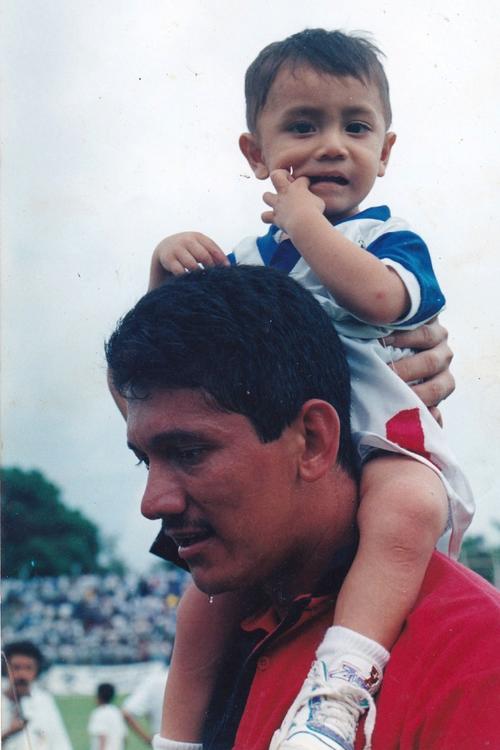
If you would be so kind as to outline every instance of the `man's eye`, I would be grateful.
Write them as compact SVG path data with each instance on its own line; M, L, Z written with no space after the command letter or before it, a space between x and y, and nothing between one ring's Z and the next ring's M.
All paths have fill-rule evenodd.
M365 123L359 122L350 122L346 128L346 132L356 134L361 134L367 132L371 130L370 126Z
M301 135L310 133L314 132L315 128L310 122L304 121L298 121L300 122L295 122L291 124L288 128L290 132L296 133Z
M139 466L144 465L148 471L149 469L149 459L146 457L138 457L138 462L137 460L136 466Z
M200 462L203 458L207 450L202 446L194 446L196 447L185 448L181 448L177 450L173 456L174 460L181 464L188 465L194 465Z

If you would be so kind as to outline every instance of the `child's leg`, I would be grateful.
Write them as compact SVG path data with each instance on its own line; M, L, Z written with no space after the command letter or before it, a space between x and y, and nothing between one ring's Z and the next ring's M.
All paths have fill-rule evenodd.
M360 492L360 505L357 517L360 534L360 543L355 559L343 584L336 604L334 624L349 628L377 642L390 649L400 633L402 626L416 599L431 555L439 538L445 529L448 516L448 499L443 483L435 472L420 462L400 455L385 454L368 462L363 468Z
M210 701L225 643L240 619L241 608L239 595L230 593L215 596L211 599L191 584L182 597L177 613L176 634L171 663L164 696L161 736L179 742L196 743L200 741L206 711Z
M271 745L272 750L324 750L328 748L339 750L353 747L357 723L363 712L370 708L365 727L368 748L375 715L372 696L378 689L384 668L389 656L387 649L392 647L416 599L432 552L439 537L445 529L448 516L448 501L444 485L434 471L416 460L397 455L385 454L368 462L363 468L358 516L360 541L357 553L337 599L333 626L327 632L316 653L317 658L303 687Z

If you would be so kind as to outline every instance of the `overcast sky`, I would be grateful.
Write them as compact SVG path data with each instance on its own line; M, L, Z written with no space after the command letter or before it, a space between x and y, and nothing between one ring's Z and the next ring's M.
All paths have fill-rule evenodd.
M449 305L441 318L450 331L458 390L442 408L450 439L473 486L479 508L471 532L487 532L493 518L499 519L500 420L499 249L499 200L498 11L495 0L391 0L347 2L275 0L240 2L233 0L3 0L2 215L2 350L3 464L39 469L63 489L65 501L79 508L117 539L119 551L130 565L142 568L148 564L147 548L156 526L139 515L139 503L145 475L125 446L125 427L106 392L103 344L117 319L144 293L151 251L162 237L183 230L202 230L229 251L241 237L266 230L259 219L265 185L254 179L237 148L237 135L245 129L242 85L245 69L264 45L309 26L369 31L386 54L397 138L388 172L364 205L389 204L394 214L406 217L428 243Z

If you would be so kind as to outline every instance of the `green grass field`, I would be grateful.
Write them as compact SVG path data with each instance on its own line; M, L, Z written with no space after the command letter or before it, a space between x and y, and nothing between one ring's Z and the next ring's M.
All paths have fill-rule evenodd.
M92 696L60 696L56 699L61 712L73 746L73 750L89 750L89 738L86 729L90 713L95 706L95 702ZM133 733L129 732L127 743L127 750L144 750L147 746ZM117 701L118 706L121 703L125 696L120 696Z

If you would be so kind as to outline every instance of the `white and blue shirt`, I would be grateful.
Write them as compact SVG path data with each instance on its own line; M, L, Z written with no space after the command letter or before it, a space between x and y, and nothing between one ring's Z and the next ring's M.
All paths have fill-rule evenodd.
M250 237L243 239L228 257L232 263L270 266L282 270L311 291L325 309L333 321L338 332L348 336L366 339L383 337L395 328L408 329L417 327L437 314L444 307L445 299L434 273L429 251L423 240L411 230L404 220L392 216L387 205L368 209L335 225L344 236L369 252L396 271L407 288L410 300L410 307L405 317L387 327L377 326L364 322L339 305L330 291L326 289L289 239L281 241L282 231L273 224L266 235L257 238Z

